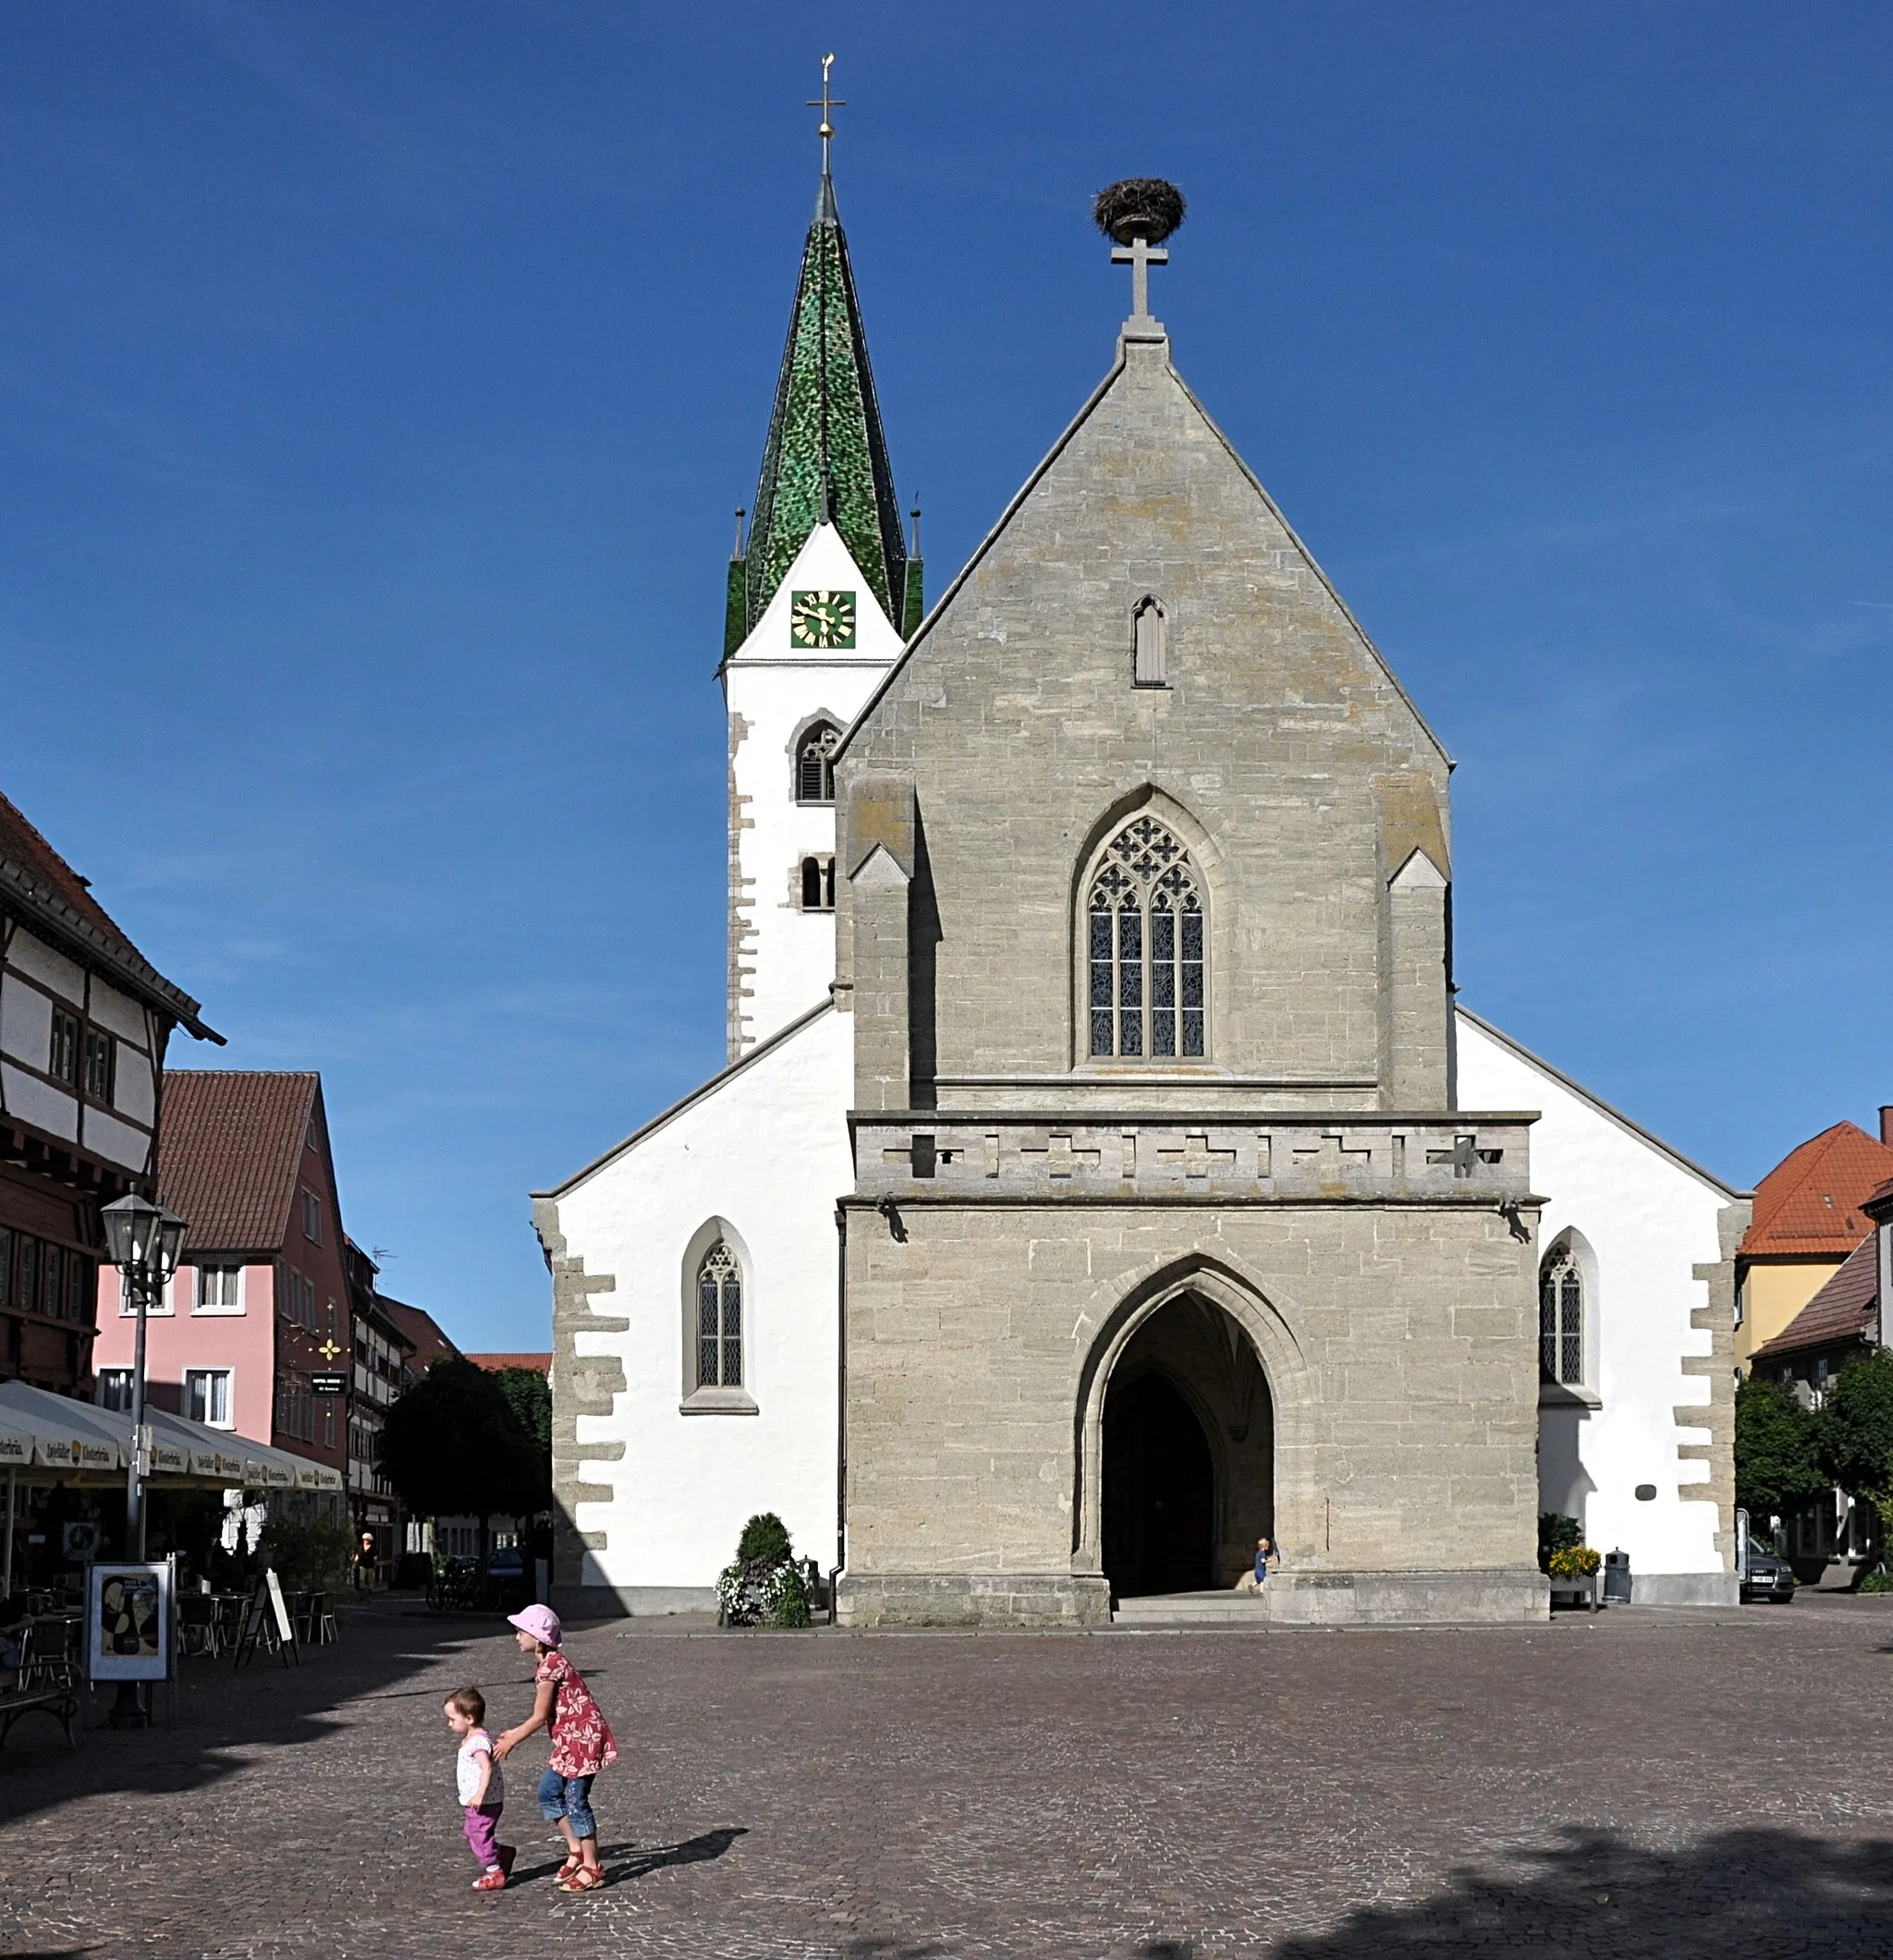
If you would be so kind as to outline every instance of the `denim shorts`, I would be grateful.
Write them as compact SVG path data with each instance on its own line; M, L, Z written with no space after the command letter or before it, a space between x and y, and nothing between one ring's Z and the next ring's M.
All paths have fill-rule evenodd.
M547 1768L536 1792L543 1818L550 1823L565 1819L575 1837L581 1840L597 1837L596 1822L589 1800L593 1776L567 1778L555 1769Z

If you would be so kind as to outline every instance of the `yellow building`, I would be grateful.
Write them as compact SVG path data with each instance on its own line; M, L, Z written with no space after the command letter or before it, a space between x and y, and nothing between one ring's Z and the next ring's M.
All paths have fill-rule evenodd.
M1874 1227L1860 1207L1864 1199L1893 1175L1893 1105L1881 1107L1878 1141L1851 1122L1839 1122L1797 1148L1762 1181L1754 1195L1753 1220L1738 1252L1735 1357L1745 1371L1753 1353L1783 1332Z

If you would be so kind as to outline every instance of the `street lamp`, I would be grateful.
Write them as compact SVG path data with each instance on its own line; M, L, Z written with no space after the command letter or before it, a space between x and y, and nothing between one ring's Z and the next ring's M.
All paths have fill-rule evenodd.
M107 1260L119 1271L121 1284L135 1305L137 1317L132 1380L131 1442L128 1472L126 1555L131 1561L144 1558L145 1375L148 1314L177 1268L187 1229L187 1222L162 1205L133 1193L102 1209ZM135 1682L121 1682L111 1719L114 1727L143 1727L147 1719Z

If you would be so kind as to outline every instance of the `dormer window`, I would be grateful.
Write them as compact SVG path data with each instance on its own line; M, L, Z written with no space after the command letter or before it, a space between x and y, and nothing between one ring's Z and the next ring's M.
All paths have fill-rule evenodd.
M833 758L841 739L840 731L833 723L819 720L803 732L797 749L795 798L801 804L832 804L835 800Z

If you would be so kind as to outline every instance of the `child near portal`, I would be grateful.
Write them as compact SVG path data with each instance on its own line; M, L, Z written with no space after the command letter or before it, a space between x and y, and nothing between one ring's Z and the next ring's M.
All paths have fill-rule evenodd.
M457 1759L457 1783L467 1842L482 1867L482 1876L474 1881L473 1889L489 1892L504 1889L516 1856L515 1847L497 1844L497 1826L504 1804L504 1786L492 1736L484 1726L485 1701L478 1688L463 1687L446 1698L445 1712L448 1726L460 1742Z
M504 1759L521 1740L550 1725L551 1760L537 1795L543 1818L559 1825L569 1853L557 1876L560 1890L588 1892L604 1882L598 1854L596 1821L589 1799L596 1771L617 1761L616 1742L600 1709L580 1674L561 1650L562 1630L558 1616L547 1606L535 1603L508 1617L521 1651L537 1654L535 1710L526 1722L502 1734L494 1748L495 1759Z

